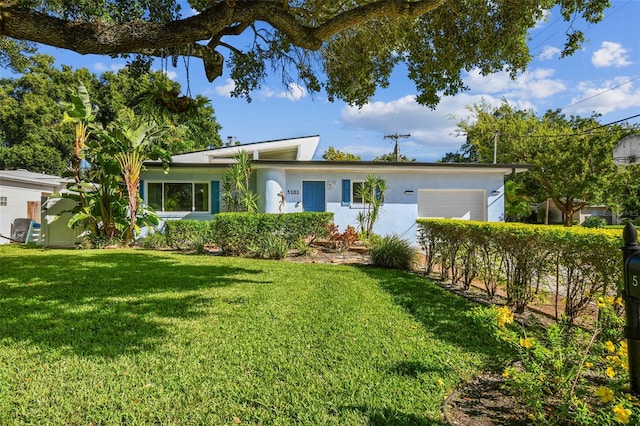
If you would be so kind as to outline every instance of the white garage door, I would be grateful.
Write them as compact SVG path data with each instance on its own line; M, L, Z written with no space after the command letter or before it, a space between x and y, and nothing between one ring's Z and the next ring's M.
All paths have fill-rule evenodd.
M463 190L459 191L445 190L418 190L418 216L429 218L453 218L469 220L486 221L486 198L485 191L481 190Z

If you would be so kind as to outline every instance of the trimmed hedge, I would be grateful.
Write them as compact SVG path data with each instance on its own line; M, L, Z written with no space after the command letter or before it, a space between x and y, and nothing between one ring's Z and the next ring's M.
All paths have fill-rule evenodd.
M622 287L622 273L620 248L623 244L620 230L594 229L576 227L570 228L512 223L496 223L434 219L418 219L419 234L418 239L426 255L426 272L431 273L435 265L439 264L442 277L447 278L450 274L453 282L461 282L467 287L472 278L480 278L489 296L493 296L499 283L505 286L509 302L515 305L517 311L521 311L533 300L534 296L545 288L553 288L556 293L566 296L564 313L571 322L591 303L599 296L619 293Z
M165 236L168 246L174 249L195 249L199 252L203 252L204 246L214 244L214 230L212 221L190 220L166 220L164 224L163 232Z
M267 241L272 245L274 237L283 240L291 247L301 243L306 238L314 238L325 237L327 233L327 225L333 221L333 213L323 212L306 212L300 213L271 214L267 213L220 213L213 218L214 240L219 247L227 254L236 255L241 255L261 250L255 245L260 245L262 241Z

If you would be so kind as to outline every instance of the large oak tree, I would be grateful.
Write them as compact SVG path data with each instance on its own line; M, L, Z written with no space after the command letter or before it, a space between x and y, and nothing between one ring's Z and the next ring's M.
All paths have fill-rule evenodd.
M485 74L505 69L514 74L524 69L531 58L526 42L528 31L554 7L558 7L565 21L572 22L578 17L594 24L602 19L608 0L322 0L250 0L242 1L188 0L188 5L196 14L184 12L185 1L172 0L88 1L44 0L0 0L0 63L19 69L24 64L19 54L39 43L75 51L83 54L128 55L164 58L182 56L201 58L209 81L222 75L226 56L229 75L236 83L234 95L250 98L250 92L261 85L269 67L282 72L283 82L300 81L310 92L325 90L331 99L337 98L362 106L374 93L377 86L387 86L393 67L402 61L407 65L409 77L416 83L418 102L435 107L441 96L454 94L465 88L460 73L477 67ZM564 54L570 54L578 48L585 35L569 26ZM252 35L253 42L247 46L237 37L246 33Z

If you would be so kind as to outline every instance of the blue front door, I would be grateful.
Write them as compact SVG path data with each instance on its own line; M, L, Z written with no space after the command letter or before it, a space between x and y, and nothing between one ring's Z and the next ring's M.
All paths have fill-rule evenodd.
M304 211L309 212L325 212L325 185L324 181L303 181L302 186L302 198Z

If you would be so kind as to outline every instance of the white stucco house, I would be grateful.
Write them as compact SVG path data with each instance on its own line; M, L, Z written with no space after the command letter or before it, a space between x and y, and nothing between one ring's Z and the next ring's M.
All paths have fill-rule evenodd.
M207 150L173 156L170 171L166 175L158 162L145 162L146 169L141 176L140 192L144 202L153 207L163 220L184 219L207 220L225 208L221 203L221 181L234 156L241 150L250 151L253 157L252 189L259 194L259 207L262 212L271 213L314 211L334 212L334 223L343 231L348 224L357 227L356 215L363 207L356 191L367 175L373 174L385 180L388 187L379 219L373 230L379 235L396 234L412 242L416 241L416 219L420 217L457 218L484 221L504 221L504 177L526 170L527 166L460 163L401 163L358 161L312 161L320 139L317 135L297 138L267 141Z
M0 170L0 236L0 244L11 243L11 224L17 219L31 219L36 223L41 225L36 242L44 245L55 246L74 246L78 232L67 228L68 216L64 217L62 211L73 206L70 200L51 199L49 196L66 188L68 180L60 177L20 169L18 170Z

